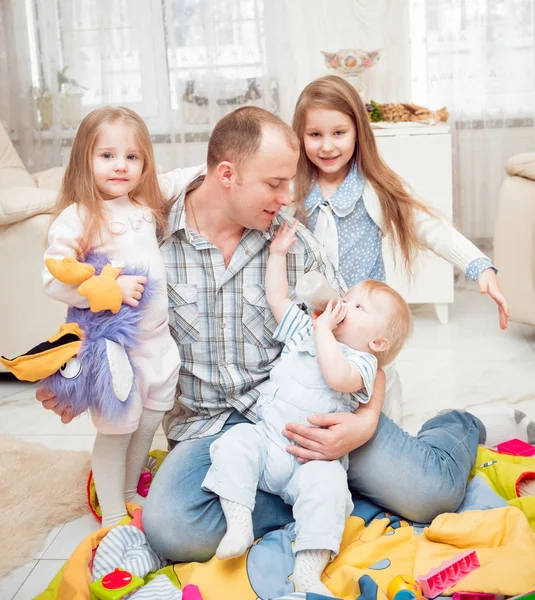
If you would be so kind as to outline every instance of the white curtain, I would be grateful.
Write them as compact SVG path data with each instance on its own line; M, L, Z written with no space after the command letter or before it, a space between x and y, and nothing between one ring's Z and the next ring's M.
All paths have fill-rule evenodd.
M152 134L159 165L165 169L203 162L210 130L223 114L246 103L265 107L289 121L299 92L310 80L330 72L320 51L333 52L343 48L382 49L379 64L363 74L366 98L382 102L414 101L436 110L445 104L450 112L454 146L455 218L462 231L473 239L490 239L504 161L514 153L535 149L535 0L289 0L4 0L0 4L0 120L8 128L25 163L31 171L65 163L79 119L95 107L109 103L129 105L145 119Z
M410 0L411 44L411 64L414 101L435 108L445 105L449 109L454 145L454 179L455 219L464 234L483 244L493 236L493 227L500 184L504 177L503 163L514 154L535 150L535 0Z
M8 124L21 156L32 171L64 163L79 120L92 109L103 104L126 104L138 112L147 122L156 144L157 161L165 168L196 163L204 159L208 135L216 120L243 103L266 107L290 121L298 92L311 80L328 72L320 50L333 52L342 48L383 49L380 64L366 77L368 94L379 100L409 97L411 84L404 75L408 58L408 0L338 0L335 5L325 0L95 0L4 0L11 33L8 42L15 65L8 77L1 71L0 101L1 117Z

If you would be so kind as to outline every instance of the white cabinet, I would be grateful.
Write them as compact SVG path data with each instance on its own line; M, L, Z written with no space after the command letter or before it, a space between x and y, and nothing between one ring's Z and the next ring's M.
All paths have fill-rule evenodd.
M416 195L451 221L452 217L452 171L451 138L448 125L425 126L374 130L379 152L386 163L408 183ZM406 274L400 255L395 265L392 250L389 243L385 240L383 252L388 283L402 295L409 304L431 303L435 305L437 317L442 324L448 321L448 305L454 301L454 289L453 266L429 251L421 251L417 259L412 280Z

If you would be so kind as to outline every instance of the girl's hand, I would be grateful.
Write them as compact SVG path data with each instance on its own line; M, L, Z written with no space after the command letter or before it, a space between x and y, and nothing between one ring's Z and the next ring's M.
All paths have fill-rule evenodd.
M289 229L285 221L279 228L270 245L270 254L277 254L285 256L293 244L297 239L295 235L299 224L299 220L295 219L294 222Z
M356 413L343 412L313 415L307 419L316 427L291 423L287 424L282 434L298 445L288 445L286 450L298 458L299 462L307 462L311 460L336 460L369 441L373 435L377 426L377 418L369 411L362 411L361 415L358 410Z
M56 414L61 417L61 422L66 424L72 421L74 417L72 410L69 406L65 405L61 407L59 405L59 401L54 394L48 392L41 384L36 391L36 399L41 402L43 407L48 410L52 410Z
M500 329L505 330L508 324L509 312L507 302L501 290L496 274L492 268L488 268L480 274L477 282L481 293L490 295L490 297L497 303L499 314Z
M122 303L133 307L137 307L144 291L144 287L147 283L147 278L142 276L134 276L125 275L117 277L117 281L122 291Z
M313 314L314 328L323 326L327 327L329 331L333 331L346 315L346 306L342 299L338 300L339 301L330 300L324 312L319 315Z

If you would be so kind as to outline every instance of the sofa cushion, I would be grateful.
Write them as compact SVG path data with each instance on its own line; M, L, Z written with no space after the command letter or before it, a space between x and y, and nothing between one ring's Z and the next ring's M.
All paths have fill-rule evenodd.
M27 171L16 151L6 131L0 123L0 188L8 188L14 186L36 187L35 181Z
M46 188L55 190L59 190L61 187L65 171L65 167L55 167L33 174L33 178L39 188Z
M528 179L535 180L535 152L529 152L516 155L512 157L506 162L505 167L506 172L511 176L520 176Z
M57 190L26 187L12 187L8 189L0 189L0 225L6 225L16 223L38 214L52 214L56 202L57 194Z

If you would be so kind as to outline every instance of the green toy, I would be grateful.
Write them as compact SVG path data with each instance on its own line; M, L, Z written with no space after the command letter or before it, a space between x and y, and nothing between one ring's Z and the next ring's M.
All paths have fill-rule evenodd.
M129 597L135 591L144 585L144 580L122 569L116 568L113 572L109 573L98 580L90 584L91 600L122 600Z

